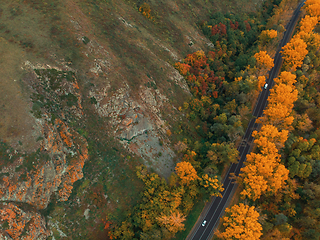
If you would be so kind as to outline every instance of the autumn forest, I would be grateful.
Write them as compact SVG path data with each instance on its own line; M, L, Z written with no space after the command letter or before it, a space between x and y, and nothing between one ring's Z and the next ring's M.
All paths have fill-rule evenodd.
M181 153L182 158L167 182L154 173L150 173L143 167L137 168L137 175L145 184L141 202L132 210L126 221L112 231L112 236L116 239L166 239L174 237L176 233L184 229L184 222L198 199L218 196L224 189L220 182L226 166L238 161L237 146L251 117L254 102L268 77L268 73L274 65L271 50L277 45L284 26L270 27L269 22L283 11L286 1L265 1L260 12L249 15L240 15L233 13L214 13L209 21L202 21L199 25L204 33L214 45L214 49L208 52L198 51L186 56L183 61L175 63L175 67L186 80L192 93L192 98L178 109L193 123L181 122L174 128L174 132L180 135L175 148ZM320 103L320 84L319 80L320 62L320 37L319 32L320 2L315 0L307 0L304 7L303 14L290 41L281 51L283 58L283 65L268 98L268 106L257 120L261 129L252 133L255 140L252 152L248 155L237 181L241 190L238 202L227 209L216 237L220 239L312 239L316 240L320 238Z
M204 215L213 199L218 199L231 189L224 179L233 182L230 196L210 235L210 240L279 240L320 240L320 0L306 0L300 11L295 11L301 0L160 0L0 0L0 239L28 240L80 239L101 240L182 240L189 239L193 228L209 229L210 221L204 222ZM267 99L266 107L255 115L255 110L261 96ZM297 23L290 25L290 19L298 14ZM291 36L286 31L289 25L294 29ZM237 164L237 174L228 170ZM248 150L248 154L239 154L244 148Z

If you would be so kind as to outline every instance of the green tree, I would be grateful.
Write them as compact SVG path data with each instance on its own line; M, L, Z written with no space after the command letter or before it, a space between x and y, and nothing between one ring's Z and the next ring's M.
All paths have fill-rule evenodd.
M210 149L207 153L207 158L215 164L222 164L235 163L237 162L239 153L237 149L235 148L233 143L228 143L224 142L222 143L213 143L210 148Z

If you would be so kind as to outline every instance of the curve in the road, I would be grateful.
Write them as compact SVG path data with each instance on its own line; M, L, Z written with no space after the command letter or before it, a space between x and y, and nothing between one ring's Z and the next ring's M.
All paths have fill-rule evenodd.
M252 132L258 128L258 124L255 122L258 117L262 116L263 111L267 104L267 99L269 95L269 89L273 86L274 82L273 79L277 77L282 64L282 58L280 52L281 48L286 45L291 37L299 16L300 10L304 3L304 1L298 5L298 6L294 12L292 17L286 28L283 38L280 43L274 60L274 66L271 70L267 81L268 85L268 88L260 93L257 103L253 112L254 117L250 122L240 145L238 149L240 157L238 164L232 164L223 182L224 190L221 197L217 197L213 198L207 212L203 218L198 220L195 227L197 229L188 235L187 239L194 240L206 240L212 235L213 231L216 227L218 222L224 211L238 184L230 177L233 175L238 176L245 160L247 155L251 150L253 139ZM202 226L203 220L207 221L205 226Z

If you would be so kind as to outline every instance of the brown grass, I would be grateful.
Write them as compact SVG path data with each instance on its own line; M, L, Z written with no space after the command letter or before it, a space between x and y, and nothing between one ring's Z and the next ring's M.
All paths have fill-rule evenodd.
M39 144L36 142L36 138L40 135L41 130L36 124L35 120L30 113L32 105L22 88L20 84L23 72L20 67L22 60L20 57L24 55L24 51L14 44L0 37L0 52L1 56L0 71L0 112L1 110L0 119L0 140L5 141L16 148L27 151L32 151L38 148ZM21 142L23 146L20 146Z

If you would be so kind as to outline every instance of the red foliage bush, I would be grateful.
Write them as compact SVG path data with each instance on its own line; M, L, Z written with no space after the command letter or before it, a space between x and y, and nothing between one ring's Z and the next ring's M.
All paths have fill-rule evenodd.
M251 30L251 27L247 20L244 21L244 22L246 26L246 30L247 32Z
M191 54L188 54L186 58L184 59L183 63L176 63L175 66L178 71L184 76L185 76L188 83L190 87L192 93L195 97L199 97L205 96L218 98L218 92L216 91L212 94L212 90L217 87L221 87L221 82L220 78L219 78L214 75L214 71L211 70L208 61L212 63L215 59L215 57L224 54L224 50L223 52L221 48L216 52L210 51L206 56L203 51L198 51ZM219 31L222 29L222 33L225 26L224 24L220 29L219 25Z
M224 25L224 24L220 22L219 27L221 36L222 35L226 35L226 25Z
M237 30L239 26L238 22L236 21L234 25L230 19L230 26L233 30Z

